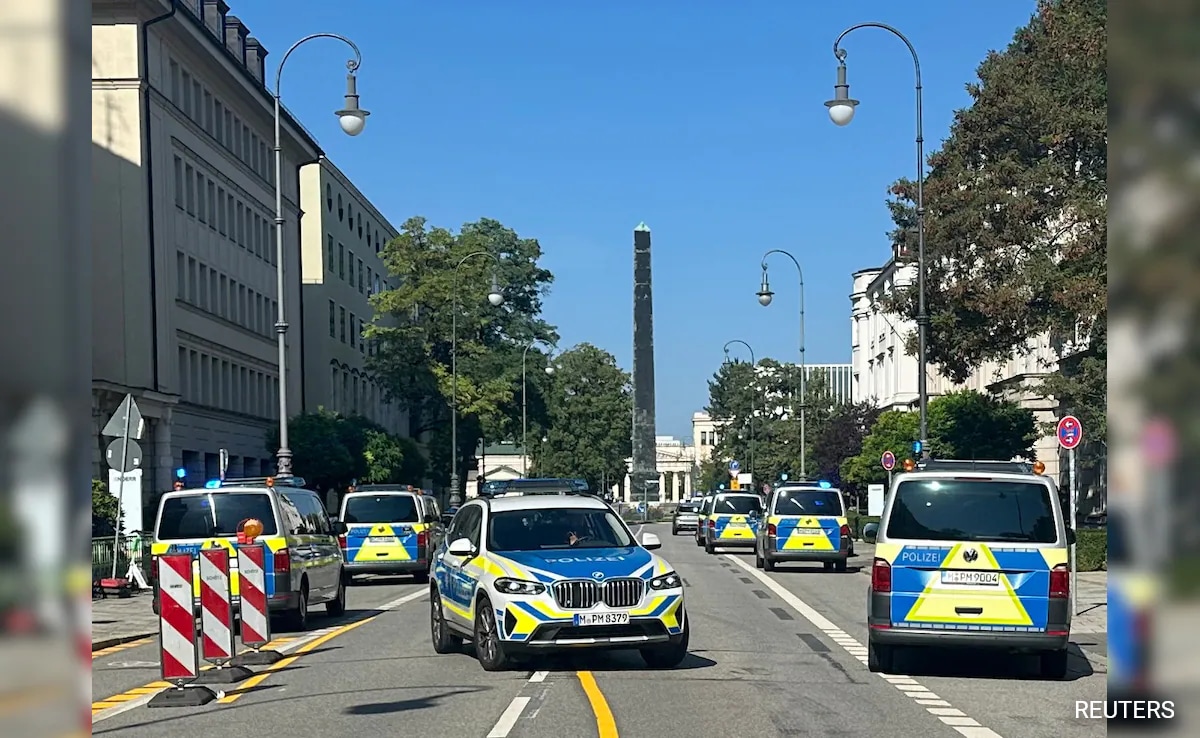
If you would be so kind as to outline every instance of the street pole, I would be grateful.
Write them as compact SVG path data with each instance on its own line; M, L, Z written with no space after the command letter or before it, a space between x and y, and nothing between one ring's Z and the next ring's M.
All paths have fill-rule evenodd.
M836 125L845 126L852 120L858 101L849 98L849 86L846 80L846 51L840 48L841 41L853 31L863 28L877 28L890 32L901 40L911 53L915 74L916 112L916 153L917 163L916 196L918 239L918 308L916 320L918 331L918 394L920 422L920 438L922 445L922 458L928 459L930 454L928 439L928 354L927 337L929 321L926 302L927 267L925 253L925 211L923 195L924 165L923 136L923 88L918 54L909 39L896 28L882 23L870 22L855 25L842 32L834 42L834 53L839 62L834 98L826 103L831 118Z
M452 299L452 344L451 351L452 373L452 392L451 415L452 432L450 461L451 465L449 507L461 506L462 498L459 489L459 480L458 465L460 460L457 439L457 419L458 415L457 400L457 327L459 285L458 281L460 268L470 259L479 256L486 256L494 261L497 269L500 264L498 257L490 252L478 251L467 255L461 259L454 269ZM487 297L490 304L494 307L502 306L504 299L499 287L496 274L494 271L491 289Z
M527 356L530 349L539 342L553 350L555 346L541 339L535 339L526 346L522 355L522 453L524 459L522 473L522 477L528 477L529 458L527 440ZM553 375L554 367L548 364L545 370L548 375Z
M1070 523L1072 531L1076 531L1077 527L1078 496L1076 478L1076 449L1072 448L1068 450L1069 476L1069 489ZM1071 611L1073 616L1078 614L1078 574L1076 541L1073 540L1070 546L1071 596Z
M767 258L773 254L780 254L789 258L796 267L799 279L799 356L800 362L799 397L800 473L801 480L807 479L806 470L806 383L807 379L806 364L805 313L805 301L804 278L802 267L796 257L786 250L772 249L764 254L761 261L762 281L758 295L759 303L765 307L771 304L774 294L770 289L768 278L768 265Z
M750 442L749 454L750 468L753 483L757 485L757 479L755 467L755 414L757 410L757 388L753 381L756 377L757 362L753 348L745 341L738 339L727 341L723 348L725 355L725 362L729 364L729 345L739 344L747 348L751 358L752 376L752 399L751 414L749 422Z
M343 42L353 50L354 58L347 61L347 90L345 96L345 107L337 112L343 132L354 137L363 130L368 112L360 108L356 82L356 73L361 64L361 52L353 42L341 35L330 33L317 33L305 37L294 43L283 56L276 71L275 88L273 96L274 130L274 176L277 309L275 328L277 339L279 383L278 396L279 448L277 452L277 476L290 477L293 473L292 452L289 445L288 429L287 374L287 350L286 335L289 329L285 308L285 267L284 220L282 188L281 82L283 69L292 53L304 43L320 38L332 38Z

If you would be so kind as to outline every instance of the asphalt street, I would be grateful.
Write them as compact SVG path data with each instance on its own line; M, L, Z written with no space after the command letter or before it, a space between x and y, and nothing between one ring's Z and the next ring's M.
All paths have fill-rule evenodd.
M252 729L286 734L392 736L398 733L513 738L702 736L733 733L772 736L828 735L833 736L902 735L1028 738L1102 735L1104 722L1074 719L1075 700L1105 699L1105 674L1078 651L1068 680L1053 683L1038 678L1035 659L959 654L923 654L899 662L906 674L886 677L867 672L863 618L868 579L857 571L826 573L819 567L789 566L769 575L755 570L750 554L707 555L686 536L672 538L667 527L647 526L664 540L663 554L685 580L692 628L691 654L677 670L648 670L636 653L594 654L539 660L507 673L484 673L467 646L463 654L435 656L429 640L428 602L421 589L401 578L351 588L348 614L336 620L314 618L312 634L281 634L286 661L228 690L221 700L204 707L154 709L144 706L157 679L157 655L152 646L137 646L96 660L94 682L94 734L126 736L211 736Z

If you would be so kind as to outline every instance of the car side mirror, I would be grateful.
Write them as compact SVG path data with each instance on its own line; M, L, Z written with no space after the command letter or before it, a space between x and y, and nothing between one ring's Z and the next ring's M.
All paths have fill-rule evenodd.
M1077 535L1076 531L1072 528L1067 528L1066 533L1066 537L1068 545L1072 545L1076 544L1077 540Z
M448 553L453 556L462 557L473 556L475 553L475 547L468 538L460 538L451 542L448 548Z
M335 519L331 521L331 525L335 534L336 535L343 536L348 533L348 528L347 524L340 520Z
M870 544L875 544L877 540L879 524L875 522L872 522L865 525L862 532L862 537L864 541Z
M652 533L643 533L641 543L642 547L647 550L654 550L662 548L662 543L658 536Z
M455 515L451 513L443 513L441 517L441 521L444 526L449 526L452 521Z

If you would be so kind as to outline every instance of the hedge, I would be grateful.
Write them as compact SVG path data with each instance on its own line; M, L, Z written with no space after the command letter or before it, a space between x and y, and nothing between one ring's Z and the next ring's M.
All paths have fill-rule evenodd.
M863 527L867 524L873 522L879 522L879 517L866 515L860 513L854 510L849 510L846 515L848 523L856 539L861 539Z
M1098 571L1106 568L1107 562L1107 529L1083 529L1077 531L1076 547L1077 571L1084 572Z

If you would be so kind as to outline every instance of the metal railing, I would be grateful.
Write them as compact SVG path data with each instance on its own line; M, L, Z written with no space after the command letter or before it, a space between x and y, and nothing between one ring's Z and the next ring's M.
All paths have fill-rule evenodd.
M151 558L150 553L152 536L148 534L121 536L119 547L113 536L92 539L92 582L112 576L114 555L118 556L116 571L118 578L124 577L131 561L136 560L144 576L150 577Z

